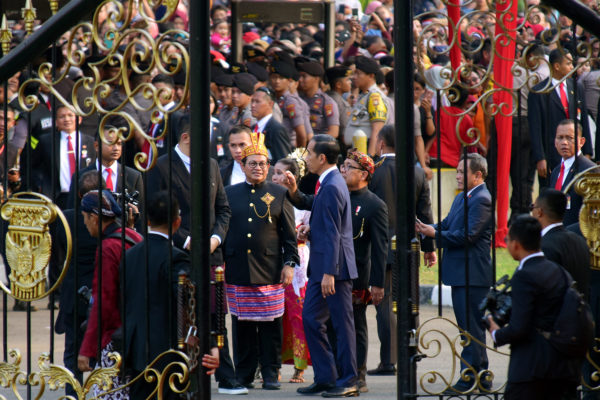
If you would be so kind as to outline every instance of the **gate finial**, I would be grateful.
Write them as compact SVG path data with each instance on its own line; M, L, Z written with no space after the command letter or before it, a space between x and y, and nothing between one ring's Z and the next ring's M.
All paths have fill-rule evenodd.
M26 0L25 7L21 9L22 17L25 22L25 29L28 35L33 34L34 23L37 16L36 11L32 4L32 0Z
M0 41L2 48L3 55L6 55L10 50L10 46L12 39L12 33L8 26L6 16L4 13L2 17L2 22L0 26Z

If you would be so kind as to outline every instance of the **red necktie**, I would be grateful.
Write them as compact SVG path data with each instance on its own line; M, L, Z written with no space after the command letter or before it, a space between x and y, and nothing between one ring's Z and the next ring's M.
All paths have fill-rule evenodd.
M255 126L254 130L253 131L254 133L258 133L259 132L258 127L258 122Z
M75 172L76 168L76 164L74 152L74 148L72 143L72 139L71 134L67 136L68 141L67 146L68 144L67 150L70 169L70 173L72 176Z
M114 191L113 183L112 178L112 170L108 168L104 169L107 173L106 182L106 186L109 191Z
M46 104L49 111L51 111L51 103L49 97L46 101Z
M319 193L318 192L320 187L320 181L317 181L317 183L315 187L315 195Z
M557 180L555 184L555 189L560 191L562 187L564 175L564 160L561 164L560 172Z
M563 81L560 86L560 99L565 112L567 118L569 118L569 112L568 101L566 92L565 88L565 84Z

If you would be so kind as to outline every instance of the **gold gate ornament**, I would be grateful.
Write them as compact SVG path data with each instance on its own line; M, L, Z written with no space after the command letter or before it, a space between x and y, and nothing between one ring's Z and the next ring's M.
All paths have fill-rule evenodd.
M6 258L11 270L9 276L10 288L0 281L0 287L9 295L18 300L27 301L37 300L45 297L60 285L66 273L70 261L72 246L71 234L67 221L59 208L47 197L38 193L30 192L24 192L13 195L2 207L0 213L3 219L9 222L8 231L6 235ZM57 216L61 219L65 231L67 247L66 256L60 276L51 288L46 289L46 281L48 277L48 266L51 254L52 239L49 232L49 224L55 221Z

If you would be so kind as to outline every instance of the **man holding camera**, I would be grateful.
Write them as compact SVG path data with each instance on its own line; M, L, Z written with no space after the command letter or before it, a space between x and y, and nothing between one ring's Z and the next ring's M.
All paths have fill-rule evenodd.
M540 248L542 227L535 218L528 215L521 215L515 219L511 225L507 239L507 247L512 257L520 262L511 280L513 309L508 324L501 329L491 316L487 316L490 332L497 346L511 343L511 354L508 372L508 379L504 399L509 400L543 400L561 399L565 394L574 392L580 381L581 359L568 357L558 352L540 332L552 330L554 322L560 311L568 282L565 278L560 266L546 259Z

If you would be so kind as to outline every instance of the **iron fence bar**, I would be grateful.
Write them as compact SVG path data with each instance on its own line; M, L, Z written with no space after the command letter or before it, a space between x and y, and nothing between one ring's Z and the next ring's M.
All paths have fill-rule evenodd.
M144 228L143 233L143 239L146 244L144 247L144 295L145 317L145 324L146 336L144 346L144 352L146 365L149 363L150 345L149 346L150 318L149 314L150 312L150 299L149 276L149 249L148 242L149 230ZM142 172L143 188L143 193L144 199L147 199L148 190L147 189L147 172ZM144 207L142 212L144 224L147 220L147 207ZM153 155L154 159L157 155L158 151Z
M573 116L569 115L569 118L575 121L574 126L574 140L575 152L574 156L575 158L572 167L574 171L578 171L579 162L578 159L578 139L579 135L584 136L584 132L579 132L578 126L579 116L579 103L578 98L577 71L574 71L571 77L573 84L573 97L575 104L575 115ZM573 66L576 67L577 59L577 50L576 25L573 21L572 26L572 45L575 52L572 54L573 60ZM571 108L569 103L568 108ZM582 112L585 107L582 107ZM583 111L581 115L583 116ZM568 100L568 94L567 97Z
M168 249L168 283L167 281L168 308L170 314L173 310L173 300L172 302L173 290L172 278L173 276L173 235L172 226L173 220L171 211L172 207L172 197L173 193L172 182L172 165L173 139L170 133L178 131L178 127L171 126L170 129L168 125L166 127L167 136L166 140L168 168L168 180L167 184L168 200L167 215L169 244ZM168 341L170 347L174 344L173 338L173 318L169 318L168 335ZM190 68L186 67L186 73L190 73ZM148 201L147 196L145 198L146 204ZM179 131L179 135L183 134Z
M23 42L0 59L0 82L5 81L17 72L44 51L64 33L66 27L71 27L90 11L98 6L98 0L71 0L64 5L58 12L38 27L35 32L27 36Z
M26 347L27 351L26 362L27 376L29 377L32 371L31 366L32 368L31 355L31 339L32 341L31 333L32 335L31 326L31 308L32 306L30 300L26 304ZM29 379L27 381L27 400L31 400L31 385Z
M395 88L396 154L396 186L408 188L398 191L395 206L397 210L398 222L396 229L396 242L395 267L399 272L400 279L395 284L399 295L397 313L397 350L398 354L397 383L397 399L404 399L412 397L411 388L416 387L416 379L413 356L416 349L410 345L410 331L415 323L411 319L410 301L411 253L410 243L415 234L414 171L415 166L414 155L414 97L413 92L414 70L412 52L413 47L412 28L412 0L405 1L394 0L394 19L395 23L394 40L396 47L394 54L395 59L394 80L397 84Z
M53 136L52 145L51 161L52 181L52 198L54 202L56 198L56 189L55 185L56 171L55 167L56 136L56 97L50 93L49 98L51 106L51 131ZM50 311L50 362L54 363L54 321L55 317L54 312L55 296L55 291L51 291L49 299ZM54 82L56 78L56 63L57 59L56 50L56 42L53 42L51 49L52 73L52 81ZM51 287L53 283L53 276L52 271L49 271L49 282ZM60 222L56 221L54 225L54 230L56 233L57 224ZM60 265L60 259L59 262L55 263L55 267ZM77 161L78 159L78 155L79 151L76 156ZM77 171L79 163L77 163ZM77 144L76 147L78 149Z
M470 310L470 285L469 262L469 235L468 212L468 180L467 175L469 167L468 166L468 150L467 146L463 146L463 201L464 206L463 208L464 212L463 216L464 220L464 230L465 252L465 303L466 327L463 328L470 331Z
M492 178L490 179L491 189L491 193L492 227L491 252L492 272L492 280L494 284L496 280L496 218L494 218L494 210L496 210L498 185L497 184L498 167L497 169L498 141L497 137L498 135L497 129L495 129L495 120L492 120L491 124L494 124L489 131L490 131L490 150L488 150L488 154L490 154L490 162L488 166L488 175Z
M597 13L579 1L573 0L542 0L541 4L554 9L560 13L568 17L573 21L577 21L577 24L597 37L600 37L600 18Z
M98 208L98 226L97 249L97 297L98 295L97 306L98 314L97 312L98 326L96 331L97 333L97 361L99 365L101 361L102 345L102 291L103 285L102 272L103 268L102 261L102 254L103 222L102 203L103 205L102 197L103 183L102 168L101 164L97 170L98 180L98 187L99 195L98 199L99 203ZM98 152L96 155L97 162L101 163L102 157L103 150L101 144L98 148Z
M210 219L209 187L210 171L209 144L209 135L202 134L208 130L210 125L209 82L210 72L209 57L210 43L206 39L209 35L209 2L192 1L190 5L190 65L197 67L197 73L190 75L191 109L200 111L190 113L190 126L192 131L191 152L191 238L192 276L197 286L196 291L196 310L198 330L200 334L200 351L204 353L210 349L210 323L209 294L209 236L208 223ZM210 399L210 377L204 373L204 368L198 368L196 374L198 381L198 392L195 398Z
M4 80L3 85L4 97L3 102L4 136L4 140L3 140L5 156L4 157L4 189L3 201L7 201L8 175L8 98L8 80ZM8 359L7 336L7 326L8 298L7 293L3 291L3 334L3 359L5 363ZM6 234L4 229L9 223L3 219L2 219L2 234Z
M121 268L119 268L120 276L120 297L122 329L123 334L121 338L121 342L122 356L128 355L127 348L126 334L127 330L127 312L125 298L125 290L127 283L127 264L125 255L126 251L126 230L123 228L121 231ZM120 205L122 210L121 223L123 227L127 227L127 222L128 216L126 200L124 195L126 182L125 178L125 174L126 146L122 144L120 161L121 165L121 171L120 176L117 177L117 182L114 186L115 192L120 181L121 183L121 192ZM123 367L120 372L124 382L126 376L125 373L126 368ZM98 143L102 146L102 141ZM115 138L118 142L118 137Z
M438 203L437 212L437 235L441 238L442 226L441 228L442 214L442 203L441 192L442 188L441 181L441 131L440 126L441 114L441 105L442 99L440 90L436 88L436 108L435 112L436 116L436 137L435 137L437 148L437 186L437 205ZM442 305L442 249L439 245L437 249L438 257L438 316L442 316L443 312Z
M78 245L79 237L78 232L79 226L80 204L80 199L79 195L80 189L79 183L80 173L79 168L75 168L75 173L72 179L74 179L74 184L73 225L72 240L73 240L71 264L70 267L73 268L73 277L74 287L71 289L74 291L73 314L73 346L74 352L73 356L75 361L74 364L75 371L73 371L75 376L82 376L82 374L78 374L77 356L80 344L79 337L79 331L81 330L79 316L79 303L78 299L79 279L79 256ZM78 119L76 119L76 127L78 131ZM61 290L67 290L67 287L62 287Z

